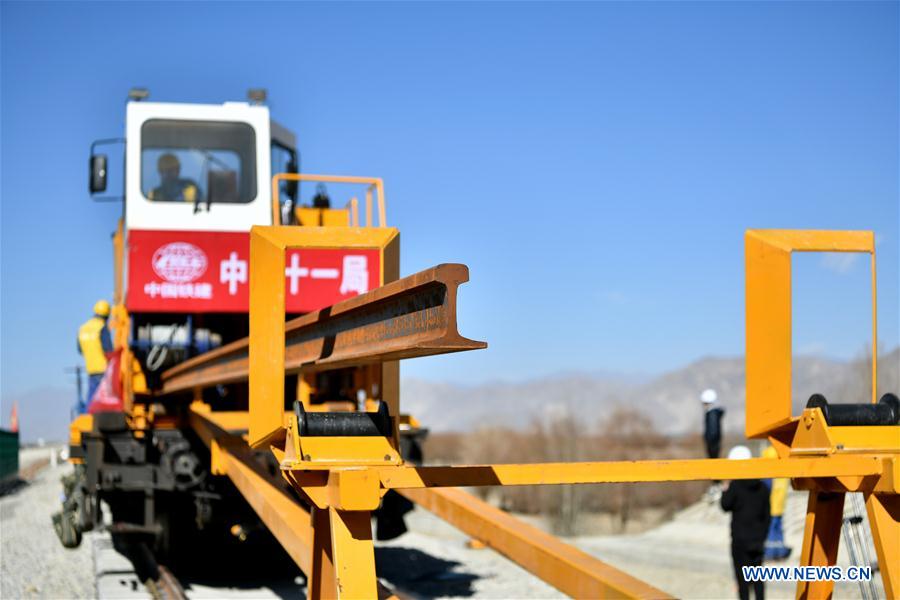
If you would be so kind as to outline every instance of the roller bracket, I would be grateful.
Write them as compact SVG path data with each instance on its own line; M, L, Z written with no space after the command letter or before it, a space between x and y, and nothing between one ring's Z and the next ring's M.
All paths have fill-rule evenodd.
M294 401L294 412L297 419L297 427L300 437L337 437L358 436L371 437L378 436L391 437L393 429L393 422L386 402L379 402L378 412L307 412L300 401Z
M826 422L830 426L890 426L900 424L900 400L895 394L885 393L877 403L829 404L823 394L813 394L809 399L806 405L807 409L817 408L821 410Z

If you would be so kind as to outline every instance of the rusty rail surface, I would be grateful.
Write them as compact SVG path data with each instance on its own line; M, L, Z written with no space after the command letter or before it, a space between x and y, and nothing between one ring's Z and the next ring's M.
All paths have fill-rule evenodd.
M331 369L408 358L485 348L488 344L462 337L457 330L456 307L457 287L468 280L468 268L461 264L441 264L326 308L286 322L285 365L286 373ZM162 376L162 395L248 380L249 370L249 338L244 338L189 360L164 372Z

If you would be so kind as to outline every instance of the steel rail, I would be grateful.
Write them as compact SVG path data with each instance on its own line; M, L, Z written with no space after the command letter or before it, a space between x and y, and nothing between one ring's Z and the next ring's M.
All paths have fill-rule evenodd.
M468 267L460 264L441 264L326 308L294 319L285 324L285 373L330 369L484 348L488 344L463 337L457 331L456 308L457 287L468 280ZM249 372L249 338L245 338L184 362L162 373L162 394L169 394L222 384L247 381Z

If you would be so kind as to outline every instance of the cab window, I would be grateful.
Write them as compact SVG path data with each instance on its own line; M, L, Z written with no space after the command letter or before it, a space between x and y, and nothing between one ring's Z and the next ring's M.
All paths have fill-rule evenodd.
M271 147L271 156L272 174L285 173L296 173L298 169L296 151L286 147L274 141ZM299 183L282 180L279 184L279 198L282 204L283 204L293 199L294 191Z
M154 202L215 203L250 203L257 196L255 131L245 123L153 119L143 123L141 137L141 190L147 199Z

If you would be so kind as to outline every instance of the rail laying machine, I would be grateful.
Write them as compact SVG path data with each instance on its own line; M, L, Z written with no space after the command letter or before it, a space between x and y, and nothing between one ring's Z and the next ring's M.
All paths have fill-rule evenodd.
M375 598L379 592L372 540L403 534L402 515L414 501L572 597L670 597L665 593L457 489L468 486L596 483L788 477L809 495L801 564L826 565L836 562L845 493L864 492L887 597L900 597L900 407L894 394L876 395L874 238L871 232L842 231L751 230L746 233L747 387L746 434L771 441L779 458L744 460L683 460L439 466L422 466L420 442L426 430L400 411L398 360L487 347L458 334L456 315L457 287L469 279L465 265L443 264L401 279L398 230L387 226L383 183L377 178L322 176L300 173L294 135L270 119L268 108L260 104L191 105L147 102L137 93L127 105L125 140L100 140L91 151L91 193L105 192L107 160L95 147L125 141L124 212L114 236L113 354L104 385L120 405L76 417L70 426L70 456L77 470L66 482L64 508L54 521L64 545L78 545L82 533L102 523L101 500L109 507L109 528L121 535L141 536L156 553L175 563L191 542L209 543L262 529L273 536L307 577L308 597ZM798 416L791 409L791 253L812 251L862 252L871 254L873 278L873 397L842 405L816 396ZM342 208L333 208L321 191L310 207L301 205L298 187L304 181L359 186L362 203L355 196ZM799 582L798 597L830 596L832 582Z

